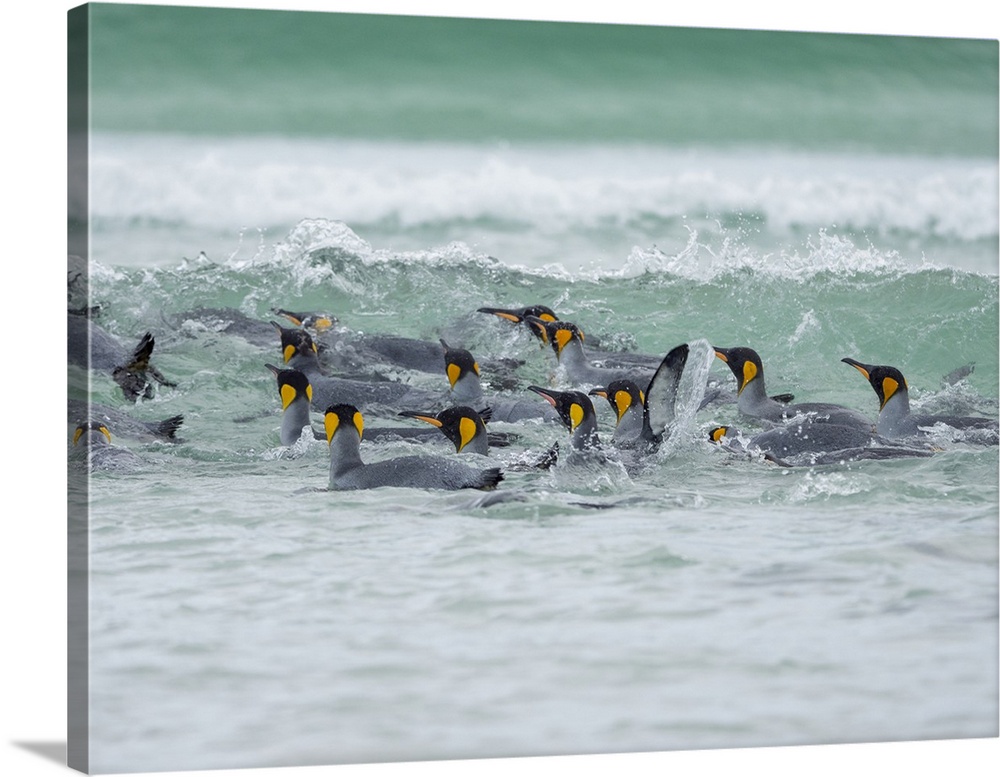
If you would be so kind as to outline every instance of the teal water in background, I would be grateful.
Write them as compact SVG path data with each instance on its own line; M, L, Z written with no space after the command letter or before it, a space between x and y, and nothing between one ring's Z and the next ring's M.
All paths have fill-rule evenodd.
M582 24L385 16L96 4L92 6L93 118L95 129L236 135L268 133L395 140L628 142L707 145L749 144L787 148L995 156L997 131L997 42L987 41Z
M100 772L996 736L998 450L938 434L934 458L786 470L727 456L706 442L708 427L741 420L731 406L688 416L668 450L641 476L621 469L509 474L501 489L522 499L482 508L470 496L395 489L347 495L324 492L328 454L323 442L279 446L279 401L267 363L280 361L278 343L255 343L231 331L224 307L266 323L273 307L332 312L349 329L462 343L481 360L518 359L516 397L530 384L564 381L550 354L517 330L474 312L478 306L548 304L606 346L661 355L681 341L753 346L763 354L769 389L876 413L876 394L841 357L895 364L905 372L916 409L996 416L1000 385L996 42L94 5L89 198L71 190L70 218L90 219L90 302L100 305L99 323L127 344L153 330L156 366L180 385L126 410L147 421L184 413L180 445L117 440L144 459L137 471L97 473L91 481L91 767ZM498 461L567 441L560 428L501 424L520 438ZM110 377L94 374L87 388L92 400L124 406ZM366 460L413 453L412 442L364 445ZM444 375L395 371L391 377L442 392ZM942 383L944 373L973 362L976 369L956 386ZM613 421L599 406L600 433L609 438ZM732 379L717 359L711 374Z

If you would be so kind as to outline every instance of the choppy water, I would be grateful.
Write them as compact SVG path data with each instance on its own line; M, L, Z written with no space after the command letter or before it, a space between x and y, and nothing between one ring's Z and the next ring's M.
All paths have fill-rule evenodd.
M425 95L387 137L370 131L384 116L358 109L356 133L280 124L262 135L240 132L238 109L199 128L157 118L155 132L129 124L129 83L107 83L96 94L90 164L90 299L104 328L131 345L147 328L156 334L155 364L179 384L128 410L146 421L184 413L180 445L118 440L143 458L137 469L96 473L91 481L91 765L95 772L988 736L997 734L998 449L942 438L935 457L787 470L733 458L707 443L706 429L738 418L733 407L698 412L648 470L630 477L622 467L509 474L500 489L522 498L482 508L472 495L393 489L351 494L326 493L326 445L279 446L278 394L265 363L280 360L278 342L244 338L198 308L227 308L266 323L272 306L330 311L352 330L463 342L485 364L500 357L520 359L519 386L552 380L554 360L524 333L473 311L482 305L548 304L606 346L661 355L681 341L753 346L764 356L769 391L846 404L875 416L876 396L842 356L900 367L919 409L998 415L998 228L995 96L981 90L981 48L938 49L937 71L875 117L887 131L944 99L967 100L961 136L993 138L994 150L954 140L953 113L915 128L909 145L842 125L836 138L815 138L805 126L771 138L705 136L729 98L689 50L680 84L716 112L688 137L655 139L638 97L648 86L656 45L637 33L631 75L648 74L620 99L642 130L613 137L584 122L573 137L540 137L544 111L528 102L530 134L479 134L490 116L443 134ZM870 92L833 78L857 40L800 40L785 54L815 63L796 77L823 109L868 116ZM495 454L501 463L567 438L557 427L499 424L521 439ZM83 397L123 407L112 379L95 373ZM572 104L593 96L557 69L559 99ZM444 392L444 375L399 370L393 377ZM413 442L364 444L369 459L413 452ZM769 86L797 106L775 48ZM184 94L205 61L165 70ZM371 61L362 72L369 87L398 65ZM973 361L976 370L958 385L943 385L942 375ZM586 36L567 36L565 56L589 50ZM898 43L878 51L872 73L899 53ZM166 92L165 105L197 106L197 100ZM122 10L116 40L136 29ZM611 415L598 406L602 434L610 438ZM819 72L840 91L814 91ZM407 113L387 96L379 110Z

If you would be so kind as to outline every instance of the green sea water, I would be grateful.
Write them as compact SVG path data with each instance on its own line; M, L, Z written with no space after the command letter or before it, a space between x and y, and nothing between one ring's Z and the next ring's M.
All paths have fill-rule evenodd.
M421 140L542 140L724 145L741 144L817 149L995 156L997 131L997 41L705 29L252 10L114 5L91 5L92 113L94 129L219 134L280 134Z

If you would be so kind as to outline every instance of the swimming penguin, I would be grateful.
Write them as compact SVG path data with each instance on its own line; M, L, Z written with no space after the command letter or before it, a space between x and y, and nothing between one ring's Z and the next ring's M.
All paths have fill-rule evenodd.
M612 444L622 447L633 443L642 437L644 407L646 400L646 394L632 380L617 379L612 381L604 388L591 389L588 393L593 397L604 397L615 411L615 430L611 440Z
M898 369L890 366L865 364L850 358L842 358L843 362L857 369L869 382L879 398L879 413L876 427L879 434L889 438L904 438L924 435L931 427L940 424L965 432L976 432L985 437L984 441L990 444L998 444L998 420L982 417L915 414L910 412L907 381Z
M153 398L155 388L149 378L164 386L176 387L176 383L166 379L150 361L155 342L152 333L146 332L136 347L129 351L112 335L92 321L89 317L69 314L67 318L68 360L72 364L109 373L122 390L126 399L134 403L140 398Z
M606 459L598 433L596 414L590 397L582 392L574 390L562 391L532 385L527 388L536 393L544 399L556 410L562 423L570 432L571 455L567 458L572 462L600 462Z
M451 347L443 339L439 341L444 349L445 371L449 381L451 398L458 404L471 405L478 407L486 406L491 410L491 420L502 422L516 422L528 419L538 419L554 422L558 421L558 416L550 406L527 401L523 398L494 395L487 397L484 393L481 381L479 364L471 352L465 349Z
M925 457L933 455L931 450L902 447L880 437L872 431L855 426L848 426L832 423L798 422L793 420L785 426L773 428L746 438L736 427L720 426L709 430L709 440L736 454L761 457L783 467L824 465L864 460L880 460L911 457Z
M333 326L337 323L336 317L325 313L307 312L295 312L289 311L279 308L272 308L270 312L284 317L293 323L297 326L312 330L316 332L321 332Z
M489 455L489 435L482 415L471 407L465 406L455 406L444 410L436 414L424 413L417 411L404 411L400 415L417 419L426 422L439 429L442 434L454 444L456 453L466 452Z
M590 395L605 397L617 415L615 432L611 443L620 448L641 448L649 452L657 450L677 418L677 407L681 381L691 348L687 343L682 343L667 353L649 382L646 391L642 391L633 381L616 379L604 387L591 390Z
M73 442L74 449L86 451L87 463L91 470L114 471L133 471L142 467L142 460L138 455L128 449L113 444L110 431L103 422L94 420L80 423L74 431Z
M280 433L282 445L291 446L300 439L303 428L308 427L314 439L324 439L325 433L314 428L311 423L310 414L313 397L312 385L305 373L294 369L283 369L271 364L264 364L276 377L279 395L282 403L282 421ZM377 427L369 429L368 441L385 441L397 439L404 439L422 442L436 439L438 435L432 430L403 427Z
M633 364L610 368L592 364L583 347L585 336L581 329L574 323L562 321L549 322L532 316L526 316L525 321L543 343L551 345L559 365L564 368L566 375L571 383L576 386L606 386L615 379L628 379L640 386L647 385L656 369Z
M544 321L557 321L558 317L552 309L541 304L512 309L489 307L481 307L476 310L479 312L494 315L501 319L516 323L523 323L528 316L532 316Z
M633 442L639 439L643 431L645 394L633 381L622 379L612 380L605 388L597 387L588 392L590 396L600 396L607 400L616 414L615 427L612 443L619 446Z
M281 445L291 446L300 439L303 428L309 427L315 437L320 437L311 426L310 411L312 400L312 387L306 375L299 370L283 369L271 364L264 365L275 375L279 394L282 404L282 419L280 433Z
M783 422L809 413L814 421L840 424L870 429L874 424L868 417L856 410L838 404L815 402L786 404L769 397L766 392L762 361L756 351L748 347L714 348L715 355L729 366L737 381L737 406L740 412L749 416L775 422Z
M272 321L280 336L282 353L286 367L304 372L312 387L314 406L323 407L339 403L346 403L365 408L369 412L393 415L404 409L416 409L425 410L442 404L443 395L393 381L367 381L326 376L323 372L317 357L317 347L306 330L286 328ZM440 349L436 357L440 360Z
M324 415L326 435L330 450L330 467L329 490L366 489L391 486L430 489L456 490L469 488L484 490L494 489L503 479L503 474L498 467L480 469L469 466L455 458L426 455L406 456L365 464L360 457L360 444L364 429L363 416L355 406L341 403L328 407Z
M184 415L176 415L166 419L157 421L141 421L107 405L74 399L67 399L67 420L72 422L76 419L88 417L94 421L100 421L115 437L124 437L143 442L148 442L158 440L173 443L181 442L176 434L184 422Z
M334 327L338 320L329 314L315 313L298 313L272 307L273 312L310 331L319 347L320 360L325 366L342 371L346 369L357 369L358 364L370 369L400 368L436 374L439 370L439 349L434 342L413 338L392 335L370 334L351 331L344 327Z

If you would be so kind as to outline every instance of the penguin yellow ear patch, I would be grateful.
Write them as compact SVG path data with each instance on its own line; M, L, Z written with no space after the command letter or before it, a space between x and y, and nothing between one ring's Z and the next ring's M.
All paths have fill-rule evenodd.
M305 391L308 400L311 405L312 399L313 395L312 388L311 384L307 384Z
M583 420L585 413L584 408L578 403L573 403L569 409L569 417L571 421L571 431L576 429Z
M82 435L84 430L83 427L78 427L75 431L73 438L73 443L75 446Z
M99 427L99 431L105 436L109 443L111 442L111 436L109 431L106 426L102 425Z
M474 438L477 432L477 426L474 420L464 416L459 422L460 444L458 448L459 452Z
M296 349L294 345L290 344L284 347L283 354L284 362L288 363L292 357L296 354Z
M883 397L881 407L883 407L899 388L899 383L894 379L890 377L885 377L882 385L883 393Z
M615 404L619 420L631 406L632 402L631 396L628 391L620 390L615 393Z
M717 443L725 436L728 431L728 427L724 426L713 429L710 433L710 437L712 441Z
M477 361L476 363L474 360L472 367L473 370L478 377L480 374L480 368Z
M556 344L559 352L572 340L573 334L571 330L561 328L556 331L554 338Z
M451 387L454 387L461 374L461 369L459 365L455 363L449 363L447 366L447 374Z
M339 426L340 420L336 412L329 412L325 414L324 423L328 444L332 442L332 439Z
M354 414L353 418L353 422L356 429L359 435L359 438L363 436L364 421L362 415L359 411Z
M742 391L745 386L757 376L758 372L756 365L750 361L745 361L743 368L743 380L739 390Z
M286 383L280 386L280 394L282 402L282 409L286 410L289 406L296 398L298 394L294 387Z
M553 322L557 320L553 314L542 312L538 317L544 321Z

